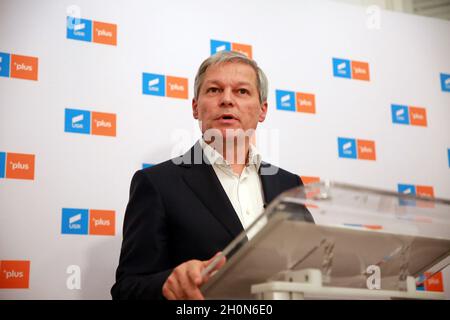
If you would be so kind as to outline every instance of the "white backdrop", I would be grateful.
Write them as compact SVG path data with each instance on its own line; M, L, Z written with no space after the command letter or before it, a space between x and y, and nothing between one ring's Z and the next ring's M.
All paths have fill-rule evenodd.
M325 1L288 1L229 0L216 5L207 0L189 1L46 1L0 0L0 53L38 57L37 81L0 76L0 152L34 155L34 179L0 178L0 261L30 261L28 289L0 289L0 298L35 299L109 299L120 250L122 225L131 176L145 163L156 164L188 149L199 136L199 130L191 115L194 76L199 65L210 53L212 39L251 45L254 58L265 71L270 81L268 119L259 128L262 137L271 136L259 146L266 160L302 176L310 176L396 191L399 183L433 187L435 197L450 198L450 92L441 89L440 73L450 74L450 22L383 11L378 14L367 13L365 8ZM62 233L62 208L111 210L115 212L114 235L79 235ZM80 134L65 131L65 108L116 114L116 136ZM117 45L67 39L67 17L76 11L85 19L117 25ZM189 100L142 94L142 73L150 73L189 79ZM284 90L315 94L316 114L277 110L275 90ZM343 137L376 141L376 161L339 158L337 137ZM370 71L370 81L333 77L332 58L368 62ZM427 126L393 124L391 113L391 104L426 108ZM81 275L80 289L74 279L78 270ZM447 288L450 284L448 272L444 274Z

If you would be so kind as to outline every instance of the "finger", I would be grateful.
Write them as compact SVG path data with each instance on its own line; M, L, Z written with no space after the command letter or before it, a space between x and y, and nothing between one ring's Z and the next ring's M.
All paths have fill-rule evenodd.
M203 265L201 262L195 265L191 265L191 267L187 270L188 276L193 285L193 286L197 287L202 284L203 280L202 277L201 272L203 269Z
M170 280L169 284L169 288L175 295L177 300L178 299L184 299L185 295L184 290L179 279L182 272L179 267L176 267L169 278Z
M210 276L216 272L221 268L223 267L223 266L226 262L226 258L227 257L223 256L222 257L213 268L213 269L210 270L209 274L205 275L203 278L203 283L205 283L209 280ZM222 253L223 252L218 252L210 259L204 262L205 267L207 267L217 259Z
M225 265L226 261L226 257L224 256L222 256L222 257L218 263L213 269L215 271L219 270L221 268Z
M222 252L217 252L212 258L208 260L203 262L205 267L207 267L215 261L221 254L222 256ZM226 261L226 257L223 255L221 259L219 261L213 268L211 271L214 271L219 269L224 265Z
M184 263L183 265L178 268L174 270L174 279L176 280L177 284L177 289L176 293L178 298L181 299L186 299L187 295L190 290L190 281L187 275L187 269Z
M169 300L176 300L177 298L177 297L174 291L172 290L170 284L169 286L167 279L163 286L162 291L164 297Z
M212 257L208 260L204 261L205 267L212 263L218 256L222 254L222 252L220 251L218 252Z
M204 300L204 297L199 288L199 287L203 282L203 280L201 276L201 270L203 269L203 265L199 260L199 263L193 264L191 266L188 270L188 277L189 277L192 284L192 289L188 294L188 299L199 300Z
M176 275L182 291L183 289L183 294L184 298L189 298L193 297L198 298L202 298L198 294L198 288L202 281L201 274L201 270L203 266L202 262L198 260L192 260L183 264L183 268L180 268L178 273Z
M206 268L215 261L215 260L221 253L222 252L217 252L215 255L208 260L202 261L204 268Z

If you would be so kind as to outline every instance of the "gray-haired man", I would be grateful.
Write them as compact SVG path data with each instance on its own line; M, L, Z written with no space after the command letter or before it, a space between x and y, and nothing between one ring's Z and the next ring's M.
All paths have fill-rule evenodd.
M111 291L113 298L118 299L136 298L141 299L203 299L199 287L208 280L208 276L202 277L201 273L211 262L217 253L224 249L241 231L245 229L263 212L264 206L285 190L301 185L301 180L298 176L261 161L261 156L252 142L257 125L265 120L268 108L267 99L268 85L266 76L254 61L237 52L220 52L206 59L199 68L195 81L194 96L192 103L193 117L199 121L203 137L185 155L137 172L132 179L129 201L125 215L121 256L116 275L116 282ZM225 258L214 269L222 268Z

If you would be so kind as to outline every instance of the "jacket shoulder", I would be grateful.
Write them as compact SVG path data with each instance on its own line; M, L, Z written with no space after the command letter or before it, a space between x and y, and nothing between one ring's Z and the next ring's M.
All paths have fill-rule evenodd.
M279 181L284 182L290 185L296 186L300 186L304 184L303 183L299 175L293 173L289 171L276 166L266 162L262 162L261 164L260 173L262 175L272 175L276 177Z

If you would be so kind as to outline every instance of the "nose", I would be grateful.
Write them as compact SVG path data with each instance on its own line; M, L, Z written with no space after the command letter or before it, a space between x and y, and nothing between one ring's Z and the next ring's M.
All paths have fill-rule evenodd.
M220 106L225 107L229 107L234 105L234 101L233 99L232 92L231 88L225 88L222 93L220 102Z

